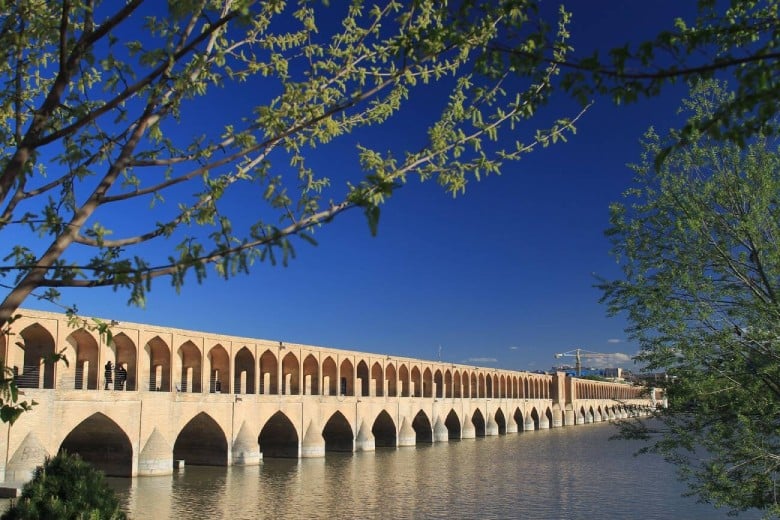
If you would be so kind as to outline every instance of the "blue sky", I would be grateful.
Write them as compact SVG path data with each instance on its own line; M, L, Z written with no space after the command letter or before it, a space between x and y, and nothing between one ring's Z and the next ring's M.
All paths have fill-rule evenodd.
M566 143L534 151L517 163L509 164L501 176L470 183L466 195L453 199L433 184L413 181L397 192L383 209L378 236L372 237L360 211L349 212L318 232L319 246L298 245L296 258L287 266L256 265L249 276L243 275L226 282L212 275L200 286L191 278L178 296L164 279L154 283L145 309L126 307L127 294L106 289L64 292L63 304L76 303L81 314L182 328L432 359L451 361L513 369L547 369L554 363L553 354L579 347L598 352L633 355L638 347L625 340L623 319L607 317L594 284L596 274L610 278L620 274L603 232L608 225L608 206L630 185L631 173L625 164L639 160L639 139L650 124L664 130L675 123L675 110L686 90L679 86L667 89L661 97L620 108L601 98L578 124L578 133ZM595 47L606 48L655 34L660 27L669 27L678 2L663 1L653 3L576 1L568 7L575 13L571 42L580 55ZM55 307L28 299L24 307L57 311ZM560 104L550 110L566 110L572 105L560 96Z

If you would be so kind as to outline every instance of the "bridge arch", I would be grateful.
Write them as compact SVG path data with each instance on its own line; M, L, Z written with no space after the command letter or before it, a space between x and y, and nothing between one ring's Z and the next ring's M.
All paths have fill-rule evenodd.
M148 390L155 391L171 392L171 352L167 343L158 336L155 336L147 342L144 348L149 367L148 382Z
M114 335L112 339L112 345L109 347L114 351L115 357L115 366L121 366L125 368L127 374L127 378L124 385L126 391L134 391L138 389L138 350L136 344L123 332Z
M409 371L406 364L401 364L399 368L399 378L401 385L401 397L411 397L410 388L410 376Z
M336 411L328 420L323 428L322 435L325 441L325 451L340 452L352 452L354 448L354 435L352 427L345 417L340 411Z
M234 384L233 386L235 394L253 394L255 391L254 385L255 377L255 367L254 356L248 347L244 346L236 353L234 363Z
M495 411L494 417L498 427L498 431L499 435L505 435L507 430L506 425L506 419L500 407Z
M230 393L230 363L228 354L224 347L220 344L216 344L209 350L207 358L209 363L209 393Z
M479 396L479 391L477 375L473 372L471 374L471 390L470 397L473 398L478 398Z
M444 373L444 384L445 388L444 395L447 398L453 398L453 376L450 370L446 369Z
M519 432L523 431L524 427L524 419L523 414L519 407L517 407L513 415L513 418L517 426L517 431Z
M265 350L259 360L260 384L260 394L269 395L278 395L278 364L276 355L269 350Z
M422 397L422 376L419 367L413 366L411 371L412 391L412 397Z
M475 435L478 437L485 437L486 433L486 425L484 417L482 413L479 408L476 408L471 417L471 421L474 426L475 430Z
M444 392L443 377L441 370L437 369L434 373L433 377L434 389L435 390L432 395L433 397L440 398L444 397L443 390Z
M184 392L202 393L202 366L201 351L193 342L188 340L180 346L177 352L180 361L181 371L178 386L179 391Z
M133 453L132 445L127 435L117 423L102 413L96 412L85 419L69 432L60 445L58 451L66 451L70 453L77 453L81 458L109 476L129 477L132 475Z
M320 395L319 382L319 365L317 360L313 354L308 354L304 360L303 365L303 378L304 382L303 395Z
M494 397L493 392L494 385L492 384L494 383L493 378L489 375L487 375L485 381L485 385L484 394L482 394L488 398L492 398Z
M23 340L21 347L22 368L18 370L17 385L21 388L36 388L53 389L55 385L55 366L51 359L55 351L55 340L48 330L36 322L22 330L20 334ZM15 355L14 360L19 358Z
M375 419L371 430L375 440L375 447L391 447L395 448L397 445L397 432L395 423L387 411L382 410Z
M344 359L341 364L340 371L341 376L340 387L340 395L351 396L355 396L354 379L354 368L349 359Z
M361 359L356 366L356 376L360 383L360 388L356 390L356 396L369 396L369 372L367 363Z
M294 425L286 415L282 412L278 411L267 420L260 433L258 440L263 457L274 458L297 458L299 455L299 437Z
M83 389L94 390L98 388L98 376L99 372L98 367L98 343L94 336L83 328L71 332L66 339L67 348L65 354L67 359L76 361L70 368L61 367L66 373L72 371L73 383L73 388L78 390Z
M373 381L375 396L380 397L384 396L384 378L382 366L379 362L375 362L372 366L371 371L371 380Z
M322 394L328 396L334 396L338 395L338 370L335 362L331 356L327 356L322 364Z
M416 434L416 443L433 443L433 432L431 423L426 413L422 410L420 410L413 419L412 426Z
M297 357L293 352L289 352L282 360L282 393L285 395L300 395L300 370L299 361Z
M461 398L463 389L462 388L461 379L461 375L459 371L455 369L453 376L453 384L454 388L453 397L456 398Z
M228 444L225 433L219 425L211 416L204 412L200 412L191 419L180 431L173 446L173 460L185 460L187 465L227 466L228 462Z
M530 416L534 424L534 430L539 430L540 428L540 416L538 412L535 407L533 407L530 412Z
M446 417L444 424L448 430L448 438L451 440L461 440L461 423L457 413L452 408Z
M395 367L391 362L385 368L385 375L387 391L387 397L398 397L397 386L397 375Z

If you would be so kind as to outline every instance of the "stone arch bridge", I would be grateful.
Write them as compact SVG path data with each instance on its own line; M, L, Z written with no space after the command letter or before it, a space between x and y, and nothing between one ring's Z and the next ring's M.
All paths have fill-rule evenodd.
M655 402L642 387L577 379L562 374L539 374L213 334L130 323L112 325L113 339L110 345L85 328L72 328L64 315L24 310L7 337L0 336L0 355L14 371L24 399L39 403L0 436L1 470L7 482L26 480L47 455L63 449L77 453L110 475L127 476L171 474L177 461L205 465L258 464L263 457L323 457L327 451L370 451L378 447L399 447L597 422L646 413ZM64 350L70 364L46 362L47 355ZM104 369L109 360L113 370Z

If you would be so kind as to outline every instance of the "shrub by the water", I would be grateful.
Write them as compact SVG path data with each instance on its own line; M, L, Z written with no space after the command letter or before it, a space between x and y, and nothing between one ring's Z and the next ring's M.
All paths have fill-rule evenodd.
M32 480L24 485L21 495L3 515L0 519L71 519L88 520L109 519L113 520L126 519L125 513L121 510L118 499L105 480L103 474L77 456L62 452L53 458L47 458L43 466L39 466L35 471Z

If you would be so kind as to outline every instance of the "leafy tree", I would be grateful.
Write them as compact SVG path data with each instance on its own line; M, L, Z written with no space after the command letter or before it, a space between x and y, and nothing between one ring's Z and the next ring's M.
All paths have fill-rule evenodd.
M702 499L739 510L759 508L774 516L780 515L778 488L780 481L780 262L780 159L776 142L760 137L743 146L693 132L687 145L673 149L657 170L654 166L656 156L681 137L676 129L663 136L650 129L645 136L643 160L633 167L637 184L626 193L626 201L612 207L611 239L626 279L603 282L604 299L612 313L627 312L631 335L641 346L640 359L650 371L666 371L669 378L665 384L669 408L658 413L662 429L645 424L627 432L653 439L647 448L663 454L679 467L692 492ZM722 84L710 81L695 86L682 109L695 122L710 118L720 107L734 100Z
M777 133L778 92L780 88L780 26L778 22L780 0L731 0L727 2L712 0L698 0L695 18L688 20L678 16L669 28L661 28L653 39L634 44L626 44L598 50L587 56L570 53L566 59L560 61L544 46L515 48L503 45L498 50L521 55L534 62L560 65L562 69L562 87L584 103L594 96L607 95L617 104L630 103L646 97L655 97L668 84L683 81L691 82L718 77L728 77L736 86L735 95L713 109L707 118L691 120L677 135L683 144L694 135L704 132L741 143L759 133ZM578 35L573 31L572 40L576 45Z
M62 452L52 458L47 458L43 465L36 468L33 479L24 485L21 495L2 516L2 520L29 519L118 520L126 517L113 490L108 486L101 472L97 470L77 456Z
M566 59L569 15L562 9L557 27L539 22L533 0L468 1L452 6L436 0L333 3L240 0L98 1L0 0L0 77L0 250L2 283L7 292L0 302L0 327L30 295L56 302L63 287L110 287L129 290L131 303L142 305L152 280L167 276L178 289L189 272L200 281L210 268L226 279L262 260L286 262L294 253L293 236L312 243L314 230L351 208L362 208L374 233L383 203L411 178L433 179L452 195L464 192L468 180L499 172L502 165L537 147L563 139L577 118L553 120L544 129L519 132L520 125L549 101L558 65L538 65L494 49L496 41L514 48L551 47L556 62ZM381 132L370 127L401 122L408 148L392 148L385 137L398 126ZM337 164L318 155L325 144L340 156ZM426 121L420 105L435 106L439 114ZM498 141L499 133L513 132L514 142Z

